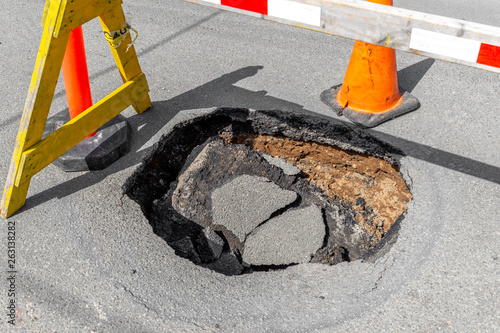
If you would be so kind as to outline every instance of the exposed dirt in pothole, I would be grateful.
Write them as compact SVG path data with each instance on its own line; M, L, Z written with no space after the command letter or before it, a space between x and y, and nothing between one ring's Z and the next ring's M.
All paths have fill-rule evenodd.
M325 191L331 199L340 200L350 204L356 213L355 217L362 227L370 233L375 236L374 241L378 242L396 221L407 209L407 203L411 200L412 196L405 183L399 174L399 168L382 159L372 156L343 150L333 146L311 142L304 142L281 137L243 133L235 134L224 132L220 135L230 143L243 144L259 152L266 153L274 157L282 158L299 168L303 173L308 181Z

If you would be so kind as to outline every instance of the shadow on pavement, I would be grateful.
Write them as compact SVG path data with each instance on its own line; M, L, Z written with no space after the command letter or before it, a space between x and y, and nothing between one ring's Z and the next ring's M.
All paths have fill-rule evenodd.
M208 21L221 14L222 12L218 11L200 20L199 20L185 28L170 35L169 35L157 43L156 43L137 53L138 58L141 58L142 56L151 52L168 43L186 33L196 28L200 25ZM90 81L94 80L94 79L108 74L113 71L118 71L117 67L113 65L104 69L93 74L89 76ZM55 99L66 95L65 90L63 90L55 94L53 98Z
M142 51L137 53L139 59L141 56L149 53L184 34L194 29L200 25L212 19L217 16L222 12L218 11L192 24L187 27L168 36L157 43L150 46ZM7 119L0 124L0 131L15 122L20 122L23 113L19 113ZM96 78L103 76L113 71L118 70L116 66L113 65L89 76L89 78L91 81ZM66 95L66 91L64 90L54 94L53 99L56 99Z
M432 66L434 64L435 60L431 58L428 58L398 71L397 75L398 79L399 86L405 91L411 93Z
M54 198L62 198L98 183L110 175L138 164L151 152L152 147L139 150L178 113L185 110L210 108L215 107L238 107L256 109L277 109L286 112L300 112L322 117L333 122L341 122L354 128L353 124L315 113L306 109L301 105L267 95L266 91L252 91L233 85L239 81L257 74L263 66L251 66L234 71L168 100L153 102L153 107L145 113L128 118L133 134L131 152L105 170L84 173L70 180L27 198L23 211L44 203ZM377 131L372 129L366 131L401 149L409 156L453 170L489 181L500 184L500 168L428 146ZM401 70L398 75L401 79L401 87L411 92L435 60L427 59Z

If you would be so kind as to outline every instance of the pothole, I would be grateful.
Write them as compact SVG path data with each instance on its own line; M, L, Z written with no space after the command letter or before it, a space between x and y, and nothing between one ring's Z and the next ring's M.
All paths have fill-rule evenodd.
M140 204L155 233L166 241L179 256L189 259L194 263L227 275L235 275L260 270L282 269L292 265L310 262L330 265L367 257L375 253L397 234L396 226L402 219L412 196L399 171L399 162L402 152L358 129L316 117L272 111L251 111L244 109L218 109L208 114L177 124L170 133L162 137L150 154L124 185L125 194Z

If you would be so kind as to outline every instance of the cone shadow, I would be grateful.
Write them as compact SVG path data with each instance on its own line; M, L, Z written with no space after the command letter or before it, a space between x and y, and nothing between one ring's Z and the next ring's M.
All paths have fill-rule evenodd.
M398 71L398 81L400 88L407 92L411 93L418 84L423 78L432 66L436 60L429 58L421 61Z

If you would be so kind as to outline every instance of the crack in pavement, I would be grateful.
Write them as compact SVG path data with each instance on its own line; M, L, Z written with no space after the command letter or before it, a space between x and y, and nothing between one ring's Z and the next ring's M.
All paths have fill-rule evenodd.
M389 268L393 266L396 260L394 257L391 263L387 265L387 260L383 263L384 267L381 272L380 270L379 276L376 281L375 281L373 286L370 290L363 292L363 295L365 295L374 291L377 290L378 287L380 282L384 276L384 274L388 269ZM373 269L372 274L374 271Z
M154 308L149 306L146 301L145 301L140 297L136 295L126 286L120 282L115 282L115 286L117 289L121 289L125 291L127 294L131 295L134 302L145 307L148 311L152 311L158 315L161 315L160 314L158 310Z

